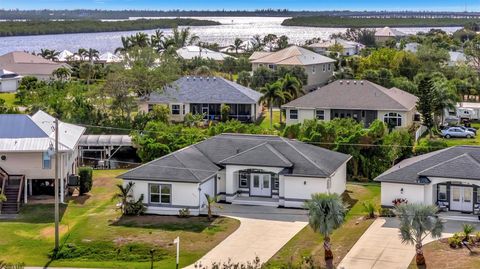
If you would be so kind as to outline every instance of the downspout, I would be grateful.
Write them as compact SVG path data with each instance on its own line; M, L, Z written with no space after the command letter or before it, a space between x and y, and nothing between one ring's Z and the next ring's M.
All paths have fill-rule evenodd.
M200 198L201 194L201 183L199 183L198 186L198 208L199 212L198 212L199 214L197 215L200 215L201 207L201 196Z

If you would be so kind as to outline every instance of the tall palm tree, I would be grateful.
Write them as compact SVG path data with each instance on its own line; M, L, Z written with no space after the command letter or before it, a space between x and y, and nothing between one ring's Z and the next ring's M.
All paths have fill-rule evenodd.
M264 44L260 35L256 34L258 35L254 35L252 39L252 50L255 51L259 51L263 49Z
M402 243L409 243L415 245L416 253L416 265L425 265L425 258L423 254L423 241L429 234L434 238L440 238L443 230L443 224L439 218L435 215L439 209L435 206L433 206L418 204L402 204L397 207L397 215L400 220L400 227L399 227Z
M114 54L121 53L121 54L125 53L132 47L130 38L125 36L122 36L121 39L122 45L121 47L117 47L114 52L116 53Z
M293 100L303 95L302 82L295 77L290 74L287 73L284 77L279 80L281 85L282 91L287 94L284 102L288 102ZM280 110L280 123L282 123L282 113ZM284 104L279 104L282 105Z
M95 49L89 48L85 53L86 58L92 63L95 61L93 60L98 60L99 58L99 51Z
M152 47L153 48L158 52L162 51L166 48L163 47L163 42L165 38L164 32L160 30L155 30L154 34L150 36L150 43Z
M150 44L150 40L147 34L142 32L140 32L133 35L130 37L130 41L133 47L143 47L141 48L148 47Z
M52 72L52 75L59 79L59 80L64 81L68 79L71 75L71 70L68 68L64 67L60 67Z
M116 185L118 189L118 193L116 193L115 197L120 200L120 207L122 211L122 214L127 214L127 205L130 200L133 199L133 195L131 193L132 188L133 188L135 183L130 181L124 187L121 183Z
M87 50L84 48L79 48L77 52L73 54L76 55L80 58L81 61L83 61L85 60L86 53L87 55Z
M319 193L315 194L312 194L311 199L305 202L305 206L308 210L309 224L314 231L320 233L324 238L324 244L323 244L325 255L325 260L327 268L333 268L333 254L331 249L330 236L334 230L338 228L343 224L347 210L340 197L336 194L324 194Z
M237 53L238 55L238 50L243 48L243 41L239 38L235 38L234 43L231 45L229 47L230 50L234 50L236 55Z
M260 88L260 92L264 95L260 98L260 102L269 107L270 119L270 128L273 128L273 107L274 105L278 105L283 102L284 102L285 98L285 94L282 90L281 85L278 81L276 82L265 85L265 87Z
M190 27L179 30L178 28L174 28L173 31L171 38L173 42L172 42L175 46L176 49L184 47L188 45L192 45L198 41L199 37L191 32Z
M61 53L55 50L45 49L41 49L40 53L36 55L38 55L48 60L57 61L59 55Z
M41 49L39 53L37 53L37 56L41 56L42 58L47 59L48 55L50 54L50 50L48 49Z

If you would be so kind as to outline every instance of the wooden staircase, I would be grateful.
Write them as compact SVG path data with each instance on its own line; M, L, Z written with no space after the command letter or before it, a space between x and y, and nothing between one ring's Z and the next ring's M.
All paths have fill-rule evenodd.
M0 182L1 194L4 194L8 200L6 202L0 203L0 214L17 214L19 211L23 200L22 198L23 188L23 184L25 184L25 175L10 175L4 170L0 166Z

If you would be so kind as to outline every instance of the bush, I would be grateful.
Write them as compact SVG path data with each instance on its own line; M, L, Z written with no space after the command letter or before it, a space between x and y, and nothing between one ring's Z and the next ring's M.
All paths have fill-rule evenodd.
M92 168L88 167L80 167L78 172L80 180L79 184L80 186L80 195L82 195L90 191L92 187L93 183L92 180L92 176L93 172Z
M6 196L4 194L0 194L0 203L6 202L7 200ZM1 188L0 190L1 192Z
M379 211L380 216L383 217L394 217L395 215L394 211L392 209L388 208L381 208Z
M374 203L370 201L366 202L363 202L363 208L365 213L366 211L368 219L369 218L375 218L375 215L376 207Z
M448 146L446 142L442 140L424 139L423 138L420 142L414 149L415 154L419 155L427 153L445 148L449 147Z
M465 236L465 239L469 239L471 234L475 231L475 226L471 225L473 224L466 224L465 222L462 226L462 229Z
M188 208L182 208L184 209L180 209L179 212L179 217L182 218L186 218L190 216L190 212Z
M224 123L225 122L229 119L230 110L230 106L226 105L227 104L222 104L220 109L221 111L221 119Z
M454 233L454 235L452 237L448 238L448 242L450 246L450 247L454 248L458 248L462 247L462 237L464 236L459 233Z

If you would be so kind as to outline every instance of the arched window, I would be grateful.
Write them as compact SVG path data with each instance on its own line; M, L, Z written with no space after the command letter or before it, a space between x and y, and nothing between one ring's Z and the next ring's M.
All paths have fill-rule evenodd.
M386 113L384 116L384 122L390 127L395 127L402 126L402 118L401 114L393 112L389 112L391 113Z

